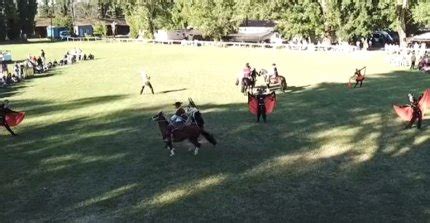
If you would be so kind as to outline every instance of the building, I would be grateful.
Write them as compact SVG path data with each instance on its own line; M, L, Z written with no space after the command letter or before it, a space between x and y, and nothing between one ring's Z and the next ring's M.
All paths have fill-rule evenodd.
M154 35L154 39L158 41L182 40L202 40L204 39L202 33L197 30L190 28L190 29L170 30L158 30Z
M273 32L275 31L276 23L272 21L268 20L250 20L246 19L239 27L238 33L241 34L260 34Z
M36 18L35 21L34 37L39 38L46 38L47 36L47 27L50 26L51 23L50 18Z
M275 32L276 23L272 21L268 20L249 20L247 19L239 26L238 33L227 36L227 40L237 42L248 42L259 43L263 42L272 43L282 43L282 40L279 34Z

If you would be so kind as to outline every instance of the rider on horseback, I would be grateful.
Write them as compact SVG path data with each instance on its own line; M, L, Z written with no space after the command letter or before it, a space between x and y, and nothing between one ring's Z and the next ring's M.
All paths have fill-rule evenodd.
M170 141L172 137L172 134L174 130L182 128L185 124L188 118L184 109L181 102L175 102L174 107L175 105L176 110L174 115L170 118L170 122L166 130L166 137L169 137L164 140L169 141Z
M243 78L246 78L251 79L252 70L248 62L247 64L246 62L245 67L243 70Z
M186 120L187 120L187 116L181 102L176 102L174 105L176 109L176 110L175 114L170 118L171 122L174 126L178 127L184 124L185 124Z
M272 64L272 69L270 73L269 74L269 79L277 79L278 75L279 75L278 70L275 63Z

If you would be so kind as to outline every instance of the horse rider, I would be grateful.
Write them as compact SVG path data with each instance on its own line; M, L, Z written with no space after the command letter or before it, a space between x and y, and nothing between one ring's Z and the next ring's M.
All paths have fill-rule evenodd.
M166 139L164 139L169 141L171 140L173 131L180 128L184 126L188 118L184 109L181 102L175 102L174 105L176 109L175 113L174 114L170 119L170 122L166 130L166 136L170 138Z
M278 77L279 75L277 67L275 63L273 63L272 66L272 74L274 77Z
M243 78L247 78L251 80L252 70L248 62L247 64L246 62L245 67L243 70Z

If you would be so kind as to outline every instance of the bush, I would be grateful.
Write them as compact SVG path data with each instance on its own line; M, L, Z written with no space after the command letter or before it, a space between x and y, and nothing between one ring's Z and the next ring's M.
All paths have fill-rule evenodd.
M99 36L105 37L107 34L107 28L105 24L101 22L97 22L94 26L94 35Z

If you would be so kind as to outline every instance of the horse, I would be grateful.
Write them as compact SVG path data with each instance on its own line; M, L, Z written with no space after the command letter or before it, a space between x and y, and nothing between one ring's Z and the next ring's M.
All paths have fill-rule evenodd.
M264 78L266 84L269 89L270 87L270 85L279 85L281 90L285 92L287 89L287 84L286 80L284 76L279 75L275 77L270 77L272 76L268 75L268 71L265 69L261 69L259 73L258 73L260 77L262 75Z
M197 155L201 145L198 141L199 136L202 135L210 143L215 146L217 143L214 137L202 128L204 123L196 120L200 120L195 117L195 121L188 125L183 126L181 129L174 130L172 133L172 140L166 135L166 131L169 125L169 124L162 111L157 114L151 118L158 123L161 134L166 143L166 147L170 152L170 156L175 156L175 149L172 142L179 142L183 141L187 139L190 142L195 146L194 155ZM199 126L199 122L202 127Z
M250 91L252 92L255 86L256 82L257 72L254 67L254 69L251 71L251 75L250 78L244 77L243 78L242 73L236 80L236 86L239 85L239 81L241 77L242 78L240 83L241 83L241 93L243 93L245 94Z

